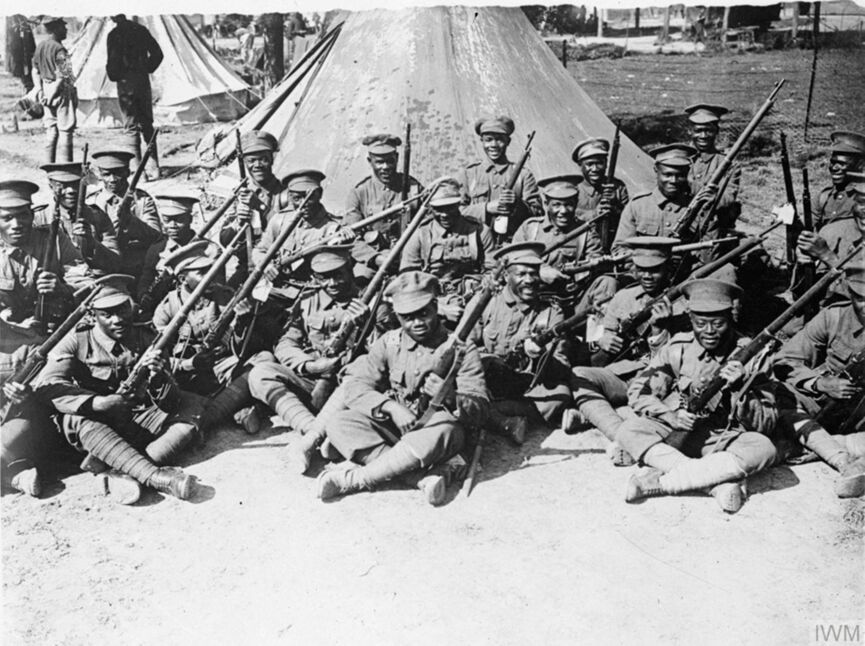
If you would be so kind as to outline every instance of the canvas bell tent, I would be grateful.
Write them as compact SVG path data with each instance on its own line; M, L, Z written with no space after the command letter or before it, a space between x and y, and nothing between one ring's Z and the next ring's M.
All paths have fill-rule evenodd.
M163 51L164 61L151 77L155 122L161 125L185 125L205 122L234 120L246 113L249 96L249 86L223 62L184 16L178 15L140 16L137 21L147 27ZM88 19L69 49L79 97L78 124L90 127L121 127L122 119L117 101L116 84L108 79L106 68L108 34L115 25L109 18L93 17Z

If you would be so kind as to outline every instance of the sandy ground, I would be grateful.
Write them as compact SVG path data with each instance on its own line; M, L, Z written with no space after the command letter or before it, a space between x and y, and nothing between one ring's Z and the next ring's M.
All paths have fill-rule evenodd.
M831 469L821 464L775 468L749 481L750 500L736 516L723 515L709 497L695 496L654 499L632 507L622 501L629 469L613 469L603 452L604 440L595 430L572 436L537 428L519 451L494 438L489 441L479 484L469 499L453 491L441 509L424 505L418 492L396 486L324 504L315 499L315 480L287 473L287 446L296 436L277 428L253 437L225 426L183 463L204 485L198 500L183 502L151 493L136 507L117 507L98 494L94 477L76 472L74 458L61 460L42 500L6 493L2 496L3 643L12 644L422 644L811 644L817 622L864 623L863 547L865 503L834 498ZM41 131L0 135L0 173L40 179ZM164 164L183 168L205 127L167 133ZM82 133L93 145L97 133Z

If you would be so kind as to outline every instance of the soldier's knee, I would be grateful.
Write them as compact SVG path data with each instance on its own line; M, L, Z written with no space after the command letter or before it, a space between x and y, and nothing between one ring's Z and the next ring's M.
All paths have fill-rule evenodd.
M771 466L778 460L778 452L774 443L766 436L759 433L747 432L739 436L726 450L735 456L742 470L747 474L752 474Z

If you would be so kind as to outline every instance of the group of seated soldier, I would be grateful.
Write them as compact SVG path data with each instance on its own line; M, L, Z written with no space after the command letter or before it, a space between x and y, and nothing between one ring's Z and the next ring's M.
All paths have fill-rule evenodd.
M427 503L440 505L483 428L518 446L539 426L575 433L594 426L605 437L613 466L638 466L628 480L625 501L689 491L708 491L727 513L743 506L745 477L783 461L814 454L839 472L834 488L841 498L865 494L865 222L865 135L833 132L830 165L833 185L817 195L814 230L799 234L800 261L841 276L821 297L819 314L794 320L778 350L741 363L734 355L747 344L737 258L696 279L691 273L717 259L735 243L740 169L734 166L721 188L707 181L724 156L715 146L724 107L702 104L687 108L693 142L668 144L652 150L657 186L650 192L631 196L624 183L605 173L611 143L595 137L579 143L572 154L575 167L537 181L526 167L518 173L507 151L516 124L506 116L480 119L474 127L487 158L425 186L397 172L399 137L381 133L364 138L372 174L351 189L344 215L331 214L323 204L324 172L301 168L278 180L271 171L279 142L265 131L245 134L242 159L248 178L212 240L192 229L197 196L184 190L129 190L131 152L105 149L92 155L101 186L79 201L85 169L79 162L44 166L54 202L39 209L31 201L39 186L22 180L0 181L0 379L3 385L2 459L5 485L38 497L58 443L82 453L82 468L97 474L101 491L124 505L138 502L145 487L185 500L196 496L197 478L177 466L188 449L230 421L255 435L272 419L292 432L290 467L302 475L323 459L317 490L322 501L398 479L422 491ZM698 198L714 204L708 218L682 236L681 217ZM720 376L725 386L698 410L690 405L704 385ZM75 325L40 358L50 334L76 313ZM38 373L21 378L21 367L37 357ZM365 219L390 209L391 217L366 225ZM626 324L644 311L642 323L625 335ZM446 350L456 357L446 371L439 370ZM471 311L480 292L489 293L479 312ZM135 371L147 376L127 388ZM696 252L683 244L706 241Z

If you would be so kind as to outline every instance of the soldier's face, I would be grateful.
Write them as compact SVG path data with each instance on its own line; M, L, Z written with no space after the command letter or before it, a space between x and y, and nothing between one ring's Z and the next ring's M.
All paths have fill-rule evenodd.
M593 156L585 159L580 162L580 166L581 172L588 182L593 185L597 184L603 180L606 168L606 156Z
M49 185L56 200L67 210L76 208L77 204L79 186L77 182L61 182L54 180L50 180Z
M659 164L655 166L656 173L656 177L659 189L664 196L668 198L673 198L682 195L686 192L688 185L687 181L688 167L670 166Z
M497 162L505 158L506 151L510 141L510 137L506 135L497 133L486 133L481 136L482 147L489 159L493 162Z
M368 160L375 176L382 182L386 184L390 182L395 176L398 162L398 154L396 152L386 155L380 155L372 154L368 155Z
M32 229L33 219L33 213L29 206L23 206L12 208L4 208L0 207L0 236L5 243L14 246L19 246L27 240Z
M723 343L731 332L732 328L732 317L731 313L711 314L712 315L691 313L690 318L695 337L702 347L710 351L718 349Z
M174 241L178 241L183 235L191 229L192 214L173 214L171 215L162 215L161 218L163 229L168 238Z
M312 193L301 209L301 207L307 194L306 191L287 191L288 197L288 203L292 210L299 210L300 217L307 219L317 212L322 194L322 188L317 188Z
M243 155L244 163L249 174L255 181L260 183L266 180L272 174L273 158L273 154L266 151L261 151Z
M99 169L99 176L104 186L112 193L117 194L124 192L128 185L128 178L130 172L128 168L120 168L116 169Z
M861 160L858 156L851 154L837 152L833 152L830 157L829 164L829 170L833 183L840 186L846 182L846 173L856 171L861 165Z
M314 277L326 294L332 298L339 299L349 294L353 285L353 275L351 269L347 264L332 271L326 272L314 272Z
M691 137L695 148L701 152L714 150L715 142L719 129L718 123L710 123L706 124L695 124L690 127Z
M397 314L397 317L400 322L402 329L414 340L418 342L425 342L438 328L439 324L437 300L433 300L423 308L407 314Z
M539 271L537 266L518 264L508 267L507 278L508 284L512 292L521 300L525 302L529 302L534 301L537 295L537 289L539 281Z
M560 230L566 230L571 228L576 221L576 210L577 202L576 198L561 199L553 198L547 198L547 210L551 222Z
M433 218L446 230L451 230L455 225L460 215L459 206L457 205L446 205L448 206L433 207Z
M190 292L195 290L201 283L205 275L208 270L204 268L199 269L194 269L183 272L182 279L185 286Z
M99 309L94 309L94 315L96 323L103 332L110 338L116 341L120 341L128 332L132 328L133 314L133 309L131 299L124 303L111 308Z
M663 288L667 284L668 268L666 264L649 268L645 267L637 267L636 272L639 282L645 292L651 296L657 295Z

